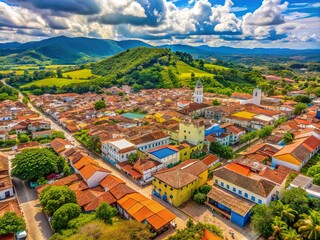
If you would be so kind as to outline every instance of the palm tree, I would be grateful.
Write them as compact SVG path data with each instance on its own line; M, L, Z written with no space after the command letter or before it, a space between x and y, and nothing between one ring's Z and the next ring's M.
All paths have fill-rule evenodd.
M288 205L283 205L281 213L281 215L280 215L283 220L288 224L288 223L292 223L294 222L297 215L298 215L297 211L296 211L293 209Z
M280 235L281 239L284 240L297 240L301 239L299 235L298 234L295 229L291 228L290 228L287 230L283 231Z
M273 232L272 237L274 237L276 239L280 239L280 236L283 231L287 230L287 224L283 221L282 221L281 217L277 216L273 219L272 228Z
M320 239L320 213L314 210L312 210L309 215L306 214L302 214L300 215L301 217L298 221L294 226L298 228L298 232L300 233L307 238L307 239L312 240Z

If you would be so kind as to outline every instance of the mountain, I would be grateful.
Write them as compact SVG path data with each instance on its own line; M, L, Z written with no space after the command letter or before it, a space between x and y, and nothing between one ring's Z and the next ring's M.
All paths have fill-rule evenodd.
M14 48L10 47L6 49L1 49L0 54L5 57L15 57L22 53L33 51L42 56L33 60L36 62L42 58L50 59L52 63L60 64L65 63L81 63L101 59L107 56L110 56L133 47L145 46L146 47L150 47L152 46L141 41L134 40L124 41L117 41L102 39L87 38L83 37L71 38L63 36L61 36L38 41L28 42L23 44L17 45ZM2 59L0 62L14 62L7 59Z
M0 49L1 49L16 48L20 46L22 44L18 42L9 42L7 43L0 43Z

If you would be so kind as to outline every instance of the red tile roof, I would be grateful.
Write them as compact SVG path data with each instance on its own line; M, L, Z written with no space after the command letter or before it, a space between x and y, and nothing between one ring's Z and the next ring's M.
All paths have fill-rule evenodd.
M218 160L220 159L216 156L212 154L209 154L209 155L203 158L202 161L202 162L208 166L217 161Z

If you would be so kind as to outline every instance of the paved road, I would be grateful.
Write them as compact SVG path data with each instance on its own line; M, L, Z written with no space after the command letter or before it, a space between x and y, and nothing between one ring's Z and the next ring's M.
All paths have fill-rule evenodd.
M42 212L38 197L35 191L29 187L28 183L17 178L12 178L20 205L22 209L27 226L29 239L34 240L49 240L53 233L48 222L44 213Z

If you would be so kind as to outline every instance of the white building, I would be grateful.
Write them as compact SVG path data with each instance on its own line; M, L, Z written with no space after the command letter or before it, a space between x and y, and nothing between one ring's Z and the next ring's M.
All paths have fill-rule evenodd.
M162 131L154 131L156 132L149 133L129 140L131 143L135 145L136 149L141 151L146 152L153 149L169 144L169 135Z
M256 87L253 92L253 96L252 103L256 105L260 105L261 103L261 98L262 94L261 89L260 89L257 87Z
M300 174L291 182L289 187L288 189L294 188L298 188L299 187L306 190L306 191L310 197L316 198L320 199L320 186L314 185L313 182L313 178L308 177L301 174Z
M194 98L194 102L197 103L202 103L203 101L203 86L200 79L199 78L195 87Z
M0 176L0 200L5 200L3 199L9 198L14 196L13 186L10 177L7 175L4 175Z
M130 142L125 139L121 139L117 140L114 140L102 142L102 157L109 162L115 165L119 162L123 162L128 160L128 156L132 153L136 153L136 149L134 144Z
M158 149L157 149L150 151L149 150L148 156L152 159L161 163L163 163L166 167L170 164L172 165L178 163L179 161L179 152L176 150L172 149L168 147L163 147Z

